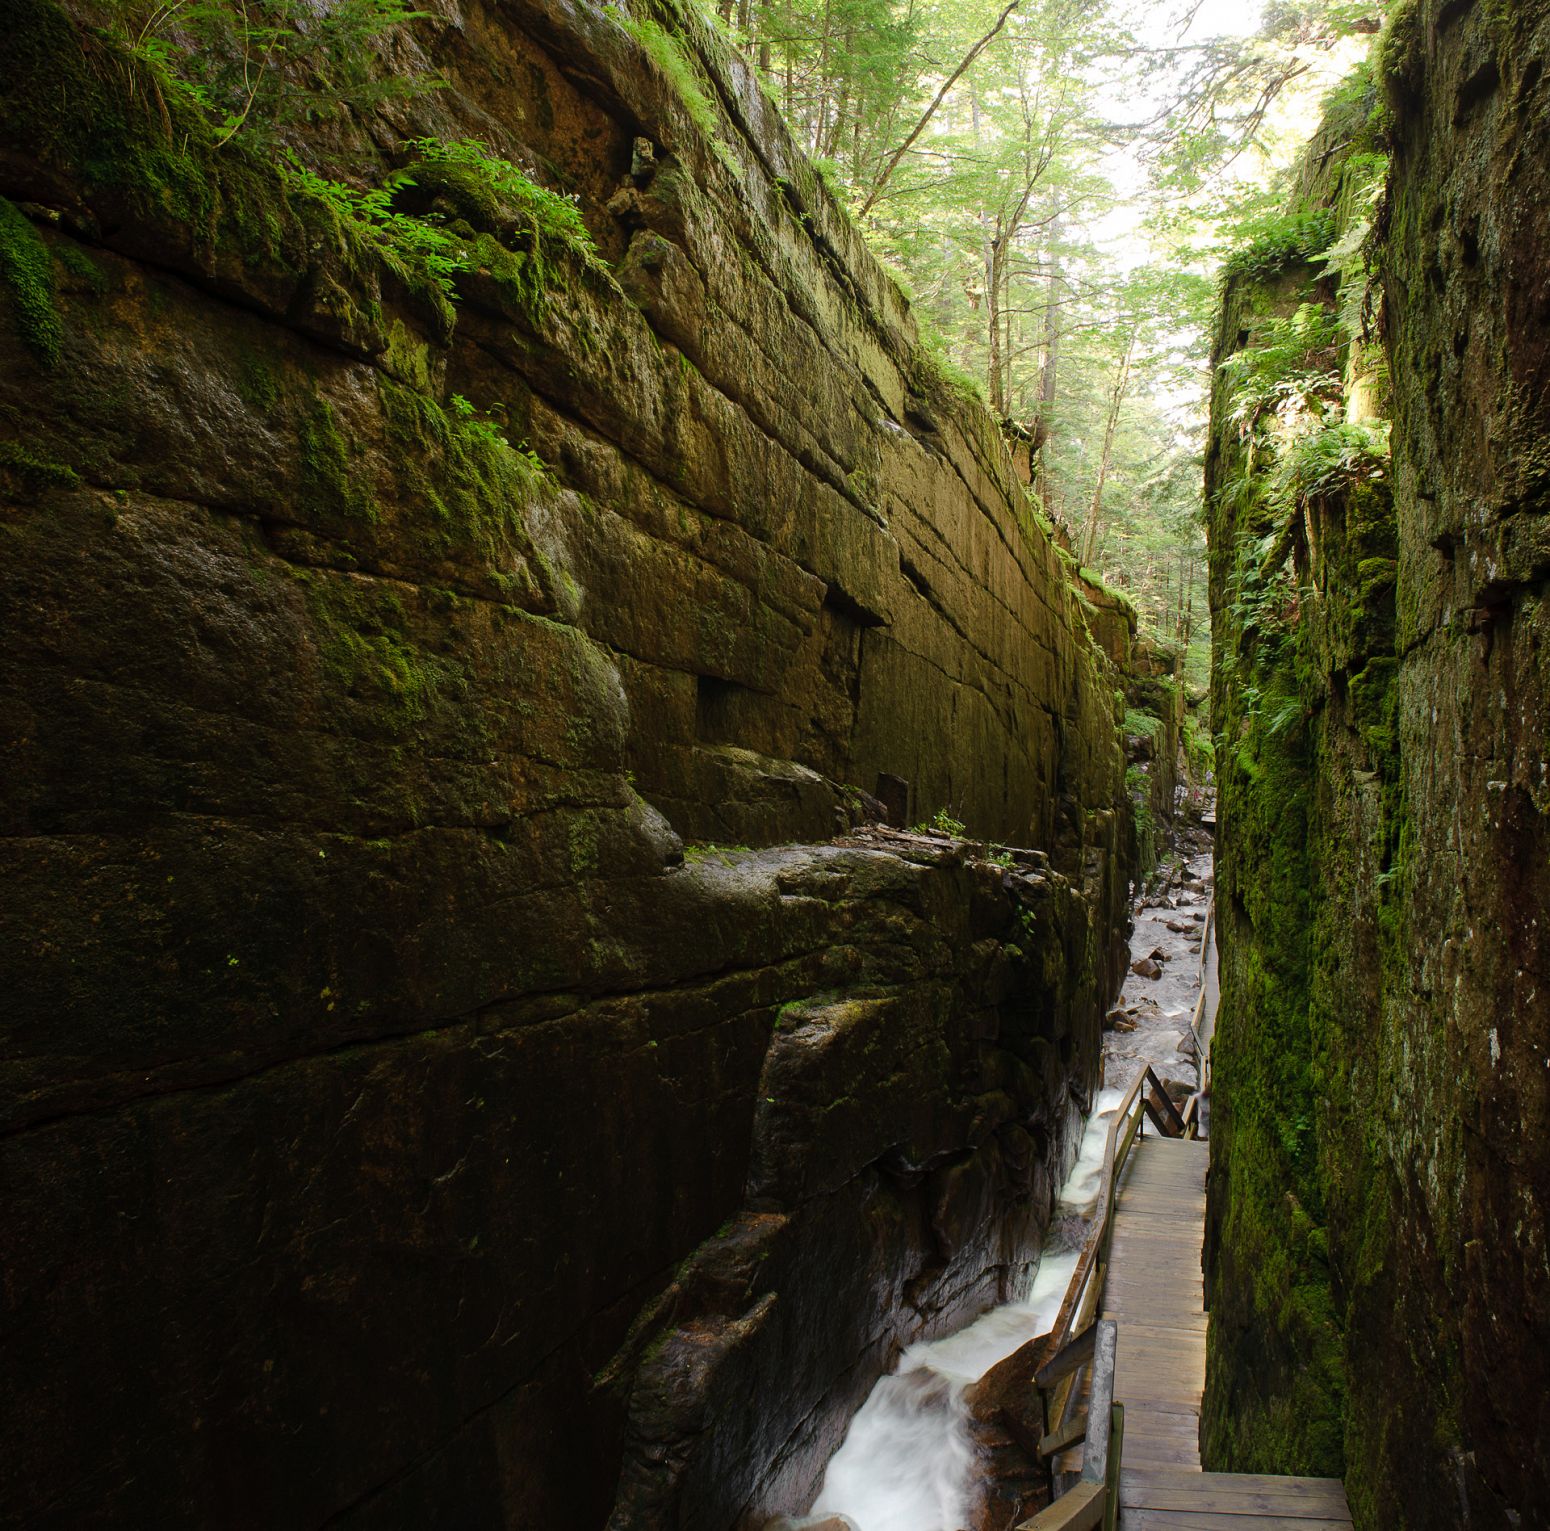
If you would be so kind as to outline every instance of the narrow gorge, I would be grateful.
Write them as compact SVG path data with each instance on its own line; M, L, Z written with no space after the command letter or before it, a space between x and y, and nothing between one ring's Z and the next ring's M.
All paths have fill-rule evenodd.
M1255 226L1140 263L1107 254L1128 176L1205 197L1206 174L1142 149L1100 185L1124 135L1102 61L1173 47L1080 7L570 0L6 0L0 70L0 993L1 1525L754 1531L864 1513L835 1497L867 1398L922 1355L950 1381L962 1491L916 1521L879 1509L858 1531L1004 1531L1067 1490L1032 1381L1084 1242L1097 1237L1122 1092L1208 1158L1197 1472L1340 1479L1360 1529L1550 1526L1550 1150L1547 534L1550 451L1550 4L1406 0L1253 54L1290 93L1310 50L1339 58L1344 81ZM949 216L931 199L994 144L1012 145ZM1093 123L1054 143L1083 91ZM1209 371L1186 338L1209 309ZM846 49L899 47L844 74Z

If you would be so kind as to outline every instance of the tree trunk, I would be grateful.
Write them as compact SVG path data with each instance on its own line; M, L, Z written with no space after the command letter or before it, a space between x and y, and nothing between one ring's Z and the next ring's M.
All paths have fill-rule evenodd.
M1045 462L1044 449L1052 430L1051 420L1056 394L1060 336L1059 303L1060 264L1058 254L1059 225L1057 220L1050 230L1051 253L1044 321L1043 356L1039 379L1036 417L1032 427L1036 457L1034 485L1035 493L1044 505L1047 514L1054 515L1054 490Z
M1120 412L1128 385L1134 337L1133 329L1128 337L1117 377L1112 392L1099 466L1088 514L1080 562L1089 566L1093 553L1101 511L1102 493L1111 462L1113 442Z
M881 194L901 160L929 123L952 87L1002 28L1021 0L1011 0L993 26L973 45L960 63L939 89L936 95L905 139L892 154L874 183L857 215L864 218Z

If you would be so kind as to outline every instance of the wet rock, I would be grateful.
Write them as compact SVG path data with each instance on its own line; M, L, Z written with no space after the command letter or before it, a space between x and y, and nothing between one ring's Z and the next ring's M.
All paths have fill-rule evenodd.
M1026 1343L996 1365L967 1390L965 1400L975 1420L1003 1428L1032 1461L1037 1461L1037 1446L1043 1435L1042 1408L1038 1391L1032 1380L1042 1362L1047 1339L1040 1337Z
M764 1522L763 1531L861 1531L856 1522L842 1514L807 1516L779 1516Z
M1156 958L1150 956L1140 958L1130 964L1130 971L1135 975L1150 980L1156 980L1162 976L1162 968Z

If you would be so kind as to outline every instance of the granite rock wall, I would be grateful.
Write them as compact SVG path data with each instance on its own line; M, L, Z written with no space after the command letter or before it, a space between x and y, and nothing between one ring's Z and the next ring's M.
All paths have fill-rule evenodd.
M1317 497L1280 550L1294 574L1268 596L1262 570L1273 526L1219 384L1209 466L1220 803L1218 910L1222 968L1207 1255L1211 1325L1202 1441L1215 1468L1343 1474L1359 1528L1541 1526L1550 1494L1543 1369L1546 1354L1547 1040L1540 997L1547 971L1546 522L1550 427L1546 163L1550 14L1543 5L1423 4L1398 7L1376 54L1374 92L1348 97L1310 149L1299 192L1319 242L1242 273L1227 288L1217 360L1264 345L1267 323L1307 302L1379 325L1387 378L1354 338L1342 350L1348 418L1392 417L1392 466ZM1334 280L1321 250L1372 215L1373 270ZM1389 155L1386 187L1374 210L1364 196L1375 153Z
M748 71L691 7L442 2L391 62L446 73L448 88L316 129L308 148L368 186L413 158L407 140L478 138L578 204L604 266L532 235L421 165L416 191L473 252L452 301L237 139L225 147L93 28L95 12L16 0L0 65L0 593L8 660L0 679L0 937L5 1404L0 1503L13 1524L718 1526L801 1505L838 1430L900 1341L995 1299L1037 1239L1096 1071L1099 1020L1121 970L1133 851L1115 699L1124 677L1097 645L989 418L934 369L901 296L793 147ZM1010 864L935 838L830 841L881 806L902 825L948 810L976 839L1038 848ZM663 24L703 98L696 107L642 42Z

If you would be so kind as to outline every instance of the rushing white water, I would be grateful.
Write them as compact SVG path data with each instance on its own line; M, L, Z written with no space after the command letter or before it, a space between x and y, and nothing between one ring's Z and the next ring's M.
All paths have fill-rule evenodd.
M1075 1266L1078 1250L1062 1248L1059 1233L1047 1242L1028 1290L1016 1300L997 1307L953 1335L906 1348L894 1373L880 1380L853 1421L844 1442L830 1462L812 1514L845 1514L863 1531L954 1531L968 1524L973 1511L975 1452L964 1390L1002 1360L1051 1327ZM1066 1211L1086 1211L1097 1197L1109 1118L1123 1095L1115 1090L1102 1092L1084 1130L1078 1158L1061 1191L1060 1202Z

